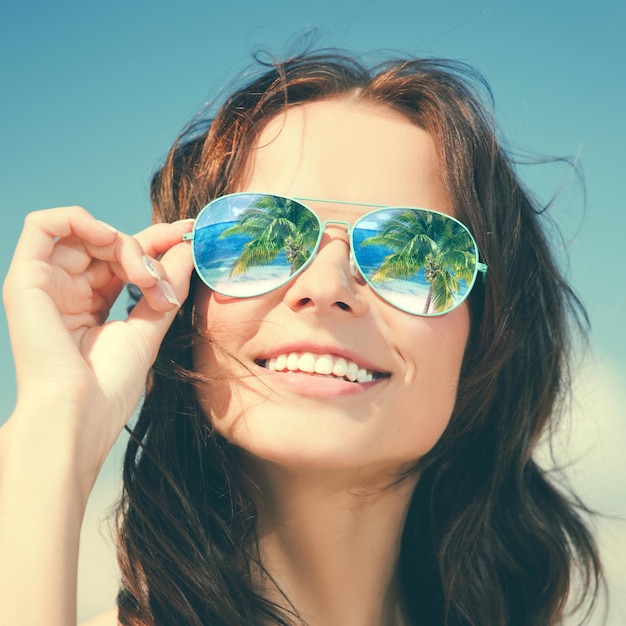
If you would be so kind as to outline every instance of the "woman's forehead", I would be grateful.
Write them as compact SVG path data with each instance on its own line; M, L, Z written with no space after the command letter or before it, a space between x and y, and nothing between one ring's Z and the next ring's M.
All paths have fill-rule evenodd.
M450 209L435 144L431 135L400 113L386 106L345 98L319 101L289 107L271 119L263 128L254 147L240 190L251 190L301 196L392 205L425 206L442 210Z

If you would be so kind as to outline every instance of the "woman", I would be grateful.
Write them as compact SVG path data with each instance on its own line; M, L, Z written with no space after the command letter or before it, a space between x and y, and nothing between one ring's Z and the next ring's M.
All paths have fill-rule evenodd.
M540 210L524 190L499 142L476 76L465 67L437 60L398 61L370 70L348 57L320 52L270 67L227 100L213 120L198 120L179 138L151 185L156 224L134 238L119 233L74 207L29 216L4 288L20 388L15 412L2 431L3 561L15 564L2 586L10 616L22 624L74 624L76 557L81 514L100 467L147 385L142 411L133 430L124 465L124 490L118 511L119 559L123 579L116 609L101 624L306 624L312 625L505 624L557 624L570 609L585 610L596 595L600 569L594 542L569 499L552 485L531 455L553 420L568 384L569 317L580 325L585 313L555 265L540 225ZM144 295L126 321L102 325L125 281L136 284ZM568 594L577 575L583 583Z

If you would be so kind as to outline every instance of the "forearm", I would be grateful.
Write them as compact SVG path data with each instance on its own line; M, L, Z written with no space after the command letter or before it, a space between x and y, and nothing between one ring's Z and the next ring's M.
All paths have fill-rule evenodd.
M21 420L14 416L0 431L0 604L4 624L25 626L36 625L56 626L76 625L76 582L80 530L89 488L73 462L75 458L72 439L55 429L53 419L42 427L41 420L37 429L31 428L29 420Z

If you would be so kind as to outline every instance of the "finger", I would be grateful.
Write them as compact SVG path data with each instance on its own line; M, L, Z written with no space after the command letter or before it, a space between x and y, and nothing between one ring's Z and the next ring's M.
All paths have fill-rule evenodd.
M57 281L59 275L49 263L49 259L59 238L65 238L77 235L96 245L109 245L117 239L118 233L107 225L97 220L81 207L65 207L31 213L26 217L23 230L18 242L10 267L4 282L3 293L9 324L24 329L24 340L47 324L54 324L60 320L52 300L44 301L53 295L58 286ZM49 312L48 318L40 317L36 319L43 311ZM42 319L46 319L46 324L41 324ZM30 326L26 321L31 320Z
M166 273L159 262L147 254L160 255L181 242L183 234L190 231L194 220L185 220L171 224L158 224L145 229L137 238L121 233L109 246L98 246L73 236L58 241L51 255L51 260L70 273L83 273L93 288L111 308L127 281L138 286L146 296L151 307L158 311L168 310L180 306L177 296L165 278Z
M150 226L133 237L139 244L145 253L141 259L143 266L133 271L127 262L134 247L134 261L137 261L138 249L131 243L125 242L125 235L120 237L126 248L125 255L121 256L121 266L113 265L113 272L125 281L135 284L147 298L149 305L157 310L169 310L174 306L180 306L180 301L166 279L166 272L157 257L161 256L173 247L181 243L183 236L193 228L194 219L168 223L162 223ZM121 281L111 283L108 287L101 286L100 292L104 299L112 305L124 286ZM146 269L153 280L147 279L143 273Z
M99 259L92 259L89 265L84 272L84 276L94 290L100 290L106 288L111 281L117 280L120 282L110 263Z
M166 273L158 260L142 255L141 260L144 267L142 271L147 272L149 278L140 275L133 281L123 267L118 264L106 264L111 276L108 282L104 281L105 271L94 268L93 279L99 286L97 291L110 308L119 296L125 284L130 283L139 288L143 296L147 296L150 306L156 310L163 311L178 308L181 304L166 277Z
M128 318L127 322L134 330L140 334L145 344L151 350L150 357L154 363L160 345L178 310L178 306L167 311L159 310L158 300L164 296L147 290L144 297L133 309ZM193 270L193 262L189 245L185 243L181 243L169 249L161 260L163 270L166 271L167 282L171 287L177 299L182 303L187 297L189 293L191 274Z
M108 262L113 273L126 282L132 282L145 287L153 286L160 277L154 270L150 263L143 259L146 255L139 241L133 237L119 232L117 238L111 245L103 247L94 245L88 242L84 242L84 246L92 258Z
M191 271L193 271L193 260L190 247L187 242L180 242L171 248L158 260L151 259L151 264L161 279L154 287L143 290L144 296L150 306L157 311L172 308L164 304L164 300L170 305L175 304L178 308L188 295ZM180 293L184 294L181 300Z
M126 282L133 282L140 285L142 289L151 289L157 285L172 302L165 307L168 311L177 301L165 284L160 284L162 271L145 255L139 242L128 235L119 232L114 241L104 246L98 246L83 240L74 235L57 240L51 253L47 270L56 279L49 282L49 290L53 293L53 286L59 295L54 299L72 316L72 323L68 324L68 328L77 328L75 320L90 319L89 314L96 312L94 319L104 320ZM72 297L62 297L62 285L71 285Z
M57 240L54 245L49 257L50 264L57 266L70 274L79 274L85 271L89 267L95 255L90 252L82 239L74 234ZM91 248L98 249L114 248L114 241L104 246L96 246L92 244Z
M108 310L110 310L122 291L126 282L119 277L114 271L110 263L99 260L93 260L89 267L85 272L85 276L92 286L92 288L96 291L106 304Z
M84 209L80 207L63 207L56 209L49 209L30 213L25 220L23 230L15 250L14 259L18 264L22 260L35 258L47 261L52 253L57 240L75 236L96 246L108 246L116 240L118 232L110 226L96 219Z
M163 223L153 225L133 237L120 232L112 247L98 249L90 244L86 244L91 254L102 260L111 261L114 273L127 282L134 283L142 289L146 289L154 286L155 282L163 278L159 265L155 263L154 259L182 241L183 235L191 230L194 220L184 220L172 223Z
M146 254L152 257L157 257L182 241L183 235L191 231L195 220L193 219L188 219L170 223L161 223L153 225L136 234L135 237L141 244Z

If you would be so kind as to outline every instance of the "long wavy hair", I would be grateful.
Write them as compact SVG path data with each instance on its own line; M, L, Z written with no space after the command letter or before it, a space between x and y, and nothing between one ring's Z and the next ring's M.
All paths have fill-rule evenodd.
M413 624L538 626L558 623L572 610L584 617L597 596L601 570L595 543L581 516L582 504L554 482L532 457L538 443L554 421L570 388L571 331L586 328L585 311L557 267L542 223L544 210L523 188L499 139L491 111L491 94L482 77L466 65L438 59L396 59L370 68L344 53L322 51L260 64L260 69L217 110L193 121L178 138L152 182L151 192L156 222L194 217L209 200L236 189L263 124L287 107L311 101L345 97L391 107L434 136L448 192L461 220L472 230L489 270L485 285L477 285L470 298L471 331L461 373L457 402L449 426L433 450L415 463L420 475L405 525L398 569L408 615ZM254 582L263 568L258 551L255 507L231 446L214 431L197 403L195 385L219 385L219 380L203 380L193 371L192 342L212 340L194 327L192 294L171 327L148 379L144 405L132 430L124 465L124 486L117 517L122 586L118 596L119 621L127 626L303 624L287 597L282 608L262 597Z

